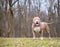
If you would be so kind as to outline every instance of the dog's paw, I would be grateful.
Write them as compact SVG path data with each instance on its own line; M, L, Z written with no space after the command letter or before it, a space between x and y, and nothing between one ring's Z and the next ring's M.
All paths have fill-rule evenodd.
M35 37L32 38L35 39Z
M40 37L41 40L43 40L43 37Z
M48 38L51 39L51 37Z

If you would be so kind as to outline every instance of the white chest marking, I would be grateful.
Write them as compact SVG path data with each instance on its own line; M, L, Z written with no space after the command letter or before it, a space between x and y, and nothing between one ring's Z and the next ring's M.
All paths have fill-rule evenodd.
M36 32L40 32L40 27L35 27L34 30Z

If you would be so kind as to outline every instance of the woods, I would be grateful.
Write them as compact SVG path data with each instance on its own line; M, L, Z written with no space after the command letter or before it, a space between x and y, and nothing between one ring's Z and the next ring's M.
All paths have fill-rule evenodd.
M54 23L49 25L51 33L51 36L54 37L60 37L60 0L0 0L0 37L32 37L32 31L31 27L32 23L32 18L35 16L39 16L41 19L41 21L48 22L48 23L52 22L56 22ZM44 36L47 37L48 37L48 36L47 32L44 32Z

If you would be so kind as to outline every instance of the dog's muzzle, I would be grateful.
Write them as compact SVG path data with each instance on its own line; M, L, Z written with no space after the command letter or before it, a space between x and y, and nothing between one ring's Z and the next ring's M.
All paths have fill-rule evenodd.
M34 26L40 26L40 24L41 23L38 22L34 23Z

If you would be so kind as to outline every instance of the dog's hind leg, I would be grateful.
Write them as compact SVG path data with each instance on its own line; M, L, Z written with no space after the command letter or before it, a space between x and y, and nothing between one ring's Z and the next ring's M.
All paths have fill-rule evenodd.
M50 31L48 31L49 36L49 40L51 38Z
M46 31L47 31L49 35L49 40L51 38L50 31L49 27L47 25Z

